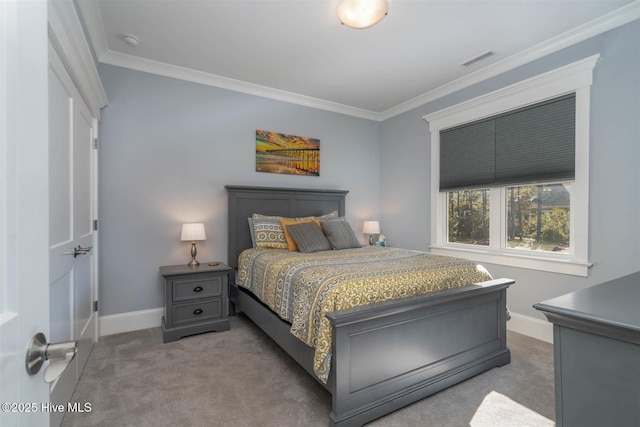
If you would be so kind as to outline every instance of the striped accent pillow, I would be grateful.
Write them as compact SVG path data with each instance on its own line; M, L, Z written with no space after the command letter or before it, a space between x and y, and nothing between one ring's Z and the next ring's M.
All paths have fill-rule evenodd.
M314 218L312 219L286 219L281 219L281 224L283 228L289 251L298 251L298 248L295 242L291 236L288 229L289 225L298 224L302 222L312 222L316 223L319 228L320 226L320 220Z
M330 242L316 223L312 222L300 222L302 223L292 224L287 226L287 230L296 244L300 252L305 253L309 253L333 249L332 248Z
M360 248L361 246L354 233L350 225L347 221L322 221L321 226L324 233L328 239L333 249L338 250L352 248Z

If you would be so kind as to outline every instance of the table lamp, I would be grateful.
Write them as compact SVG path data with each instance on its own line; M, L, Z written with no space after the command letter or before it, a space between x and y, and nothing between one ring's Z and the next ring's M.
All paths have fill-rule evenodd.
M364 224L363 229L363 233L365 234L369 234L369 245L373 245L373 235L376 234L380 234L380 229L379 222L377 221L365 221Z
M191 252L192 259L188 266L193 267L197 266L200 264L196 259L197 250L196 247L196 241L202 241L206 240L206 236L205 231L204 224L200 223L188 223L182 225L181 241L192 241Z

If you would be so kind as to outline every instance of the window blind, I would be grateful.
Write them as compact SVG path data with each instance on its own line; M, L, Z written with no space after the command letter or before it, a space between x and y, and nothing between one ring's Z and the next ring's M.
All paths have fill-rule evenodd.
M440 191L448 190L509 185L566 180L572 180L575 176L575 94L570 94L440 132Z

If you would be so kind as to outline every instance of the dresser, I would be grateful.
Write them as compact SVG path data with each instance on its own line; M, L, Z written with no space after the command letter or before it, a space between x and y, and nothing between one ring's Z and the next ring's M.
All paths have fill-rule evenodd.
M232 269L228 266L221 263L213 267L205 263L195 267L184 265L163 266L159 269L164 289L164 315L162 319L162 335L165 343L177 340L185 336L212 331L224 331L229 330L228 302L228 291L229 279Z
M542 311L554 326L554 353L556 416L556 426L617 426L640 426L640 272L536 304L535 308Z

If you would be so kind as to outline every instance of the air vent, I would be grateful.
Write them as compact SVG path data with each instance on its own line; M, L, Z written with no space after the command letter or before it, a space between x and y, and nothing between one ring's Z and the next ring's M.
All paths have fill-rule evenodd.
M468 67L476 63L494 55L496 54L492 51L488 51L486 52L466 61L458 65L465 67Z

